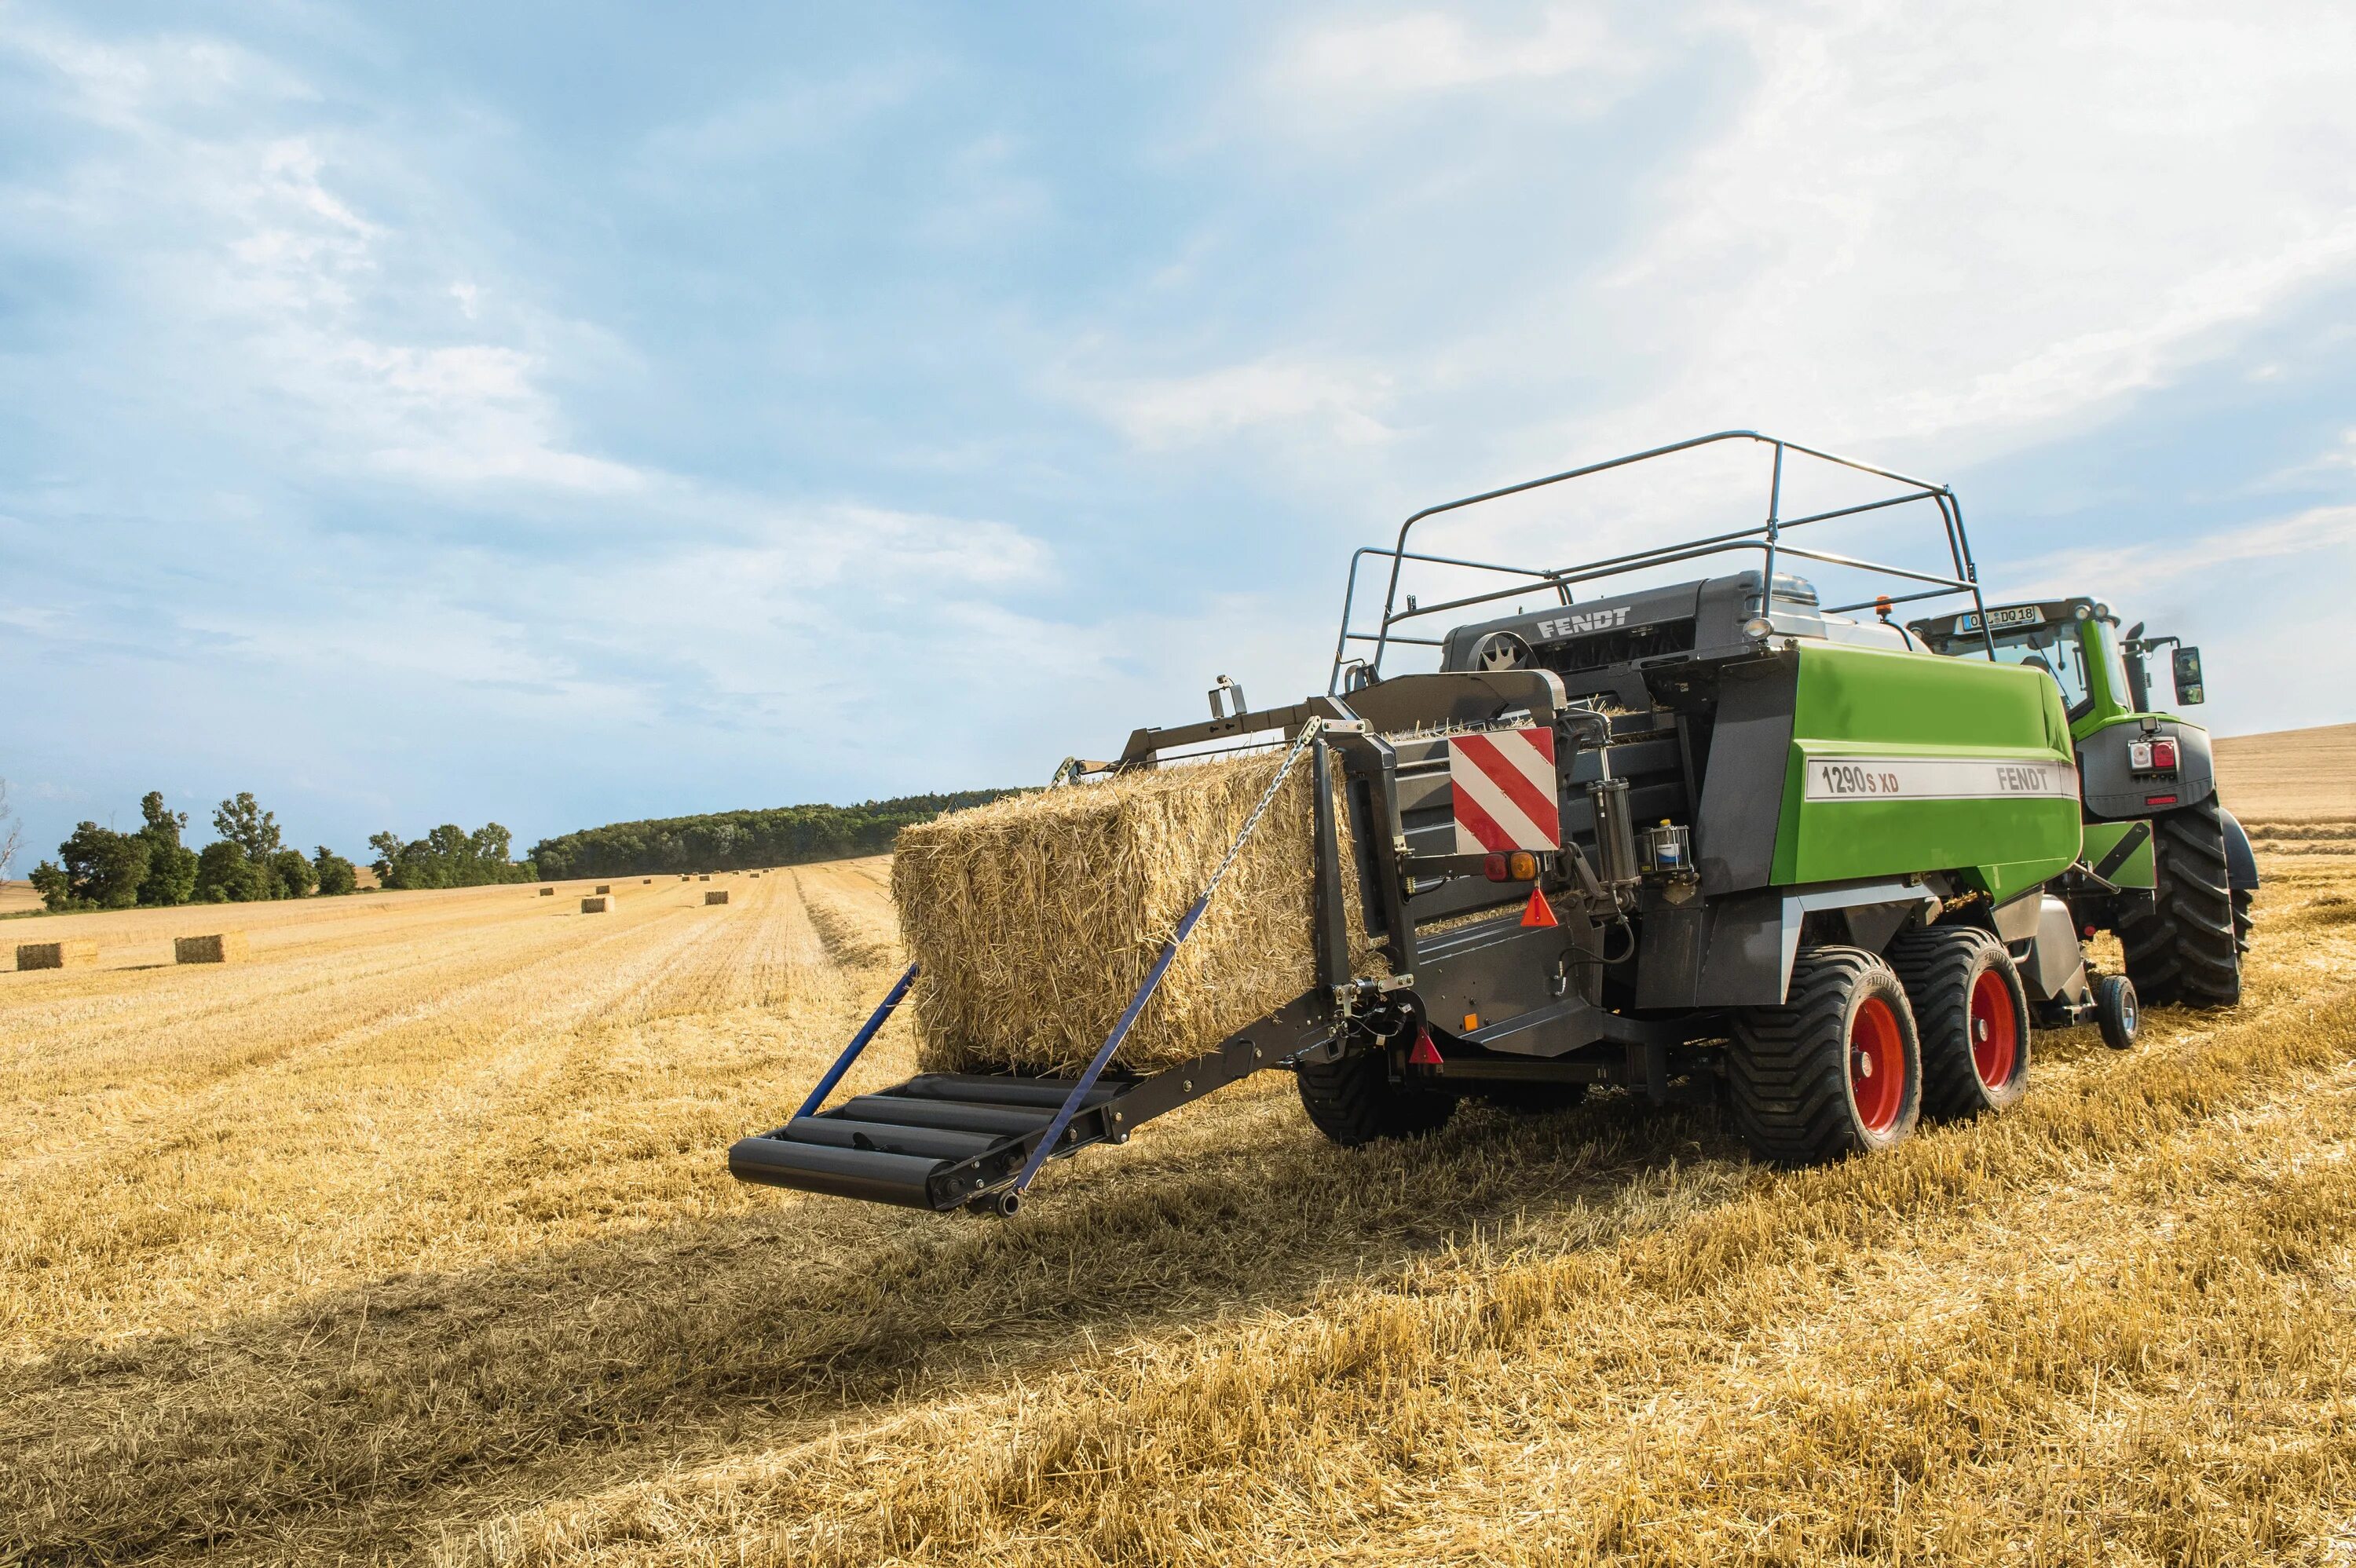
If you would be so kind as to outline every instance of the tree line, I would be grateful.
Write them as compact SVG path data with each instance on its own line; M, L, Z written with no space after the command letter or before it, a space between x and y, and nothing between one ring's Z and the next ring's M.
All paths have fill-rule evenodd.
M262 809L250 791L222 801L211 817L217 838L200 850L183 843L189 816L167 809L162 792L150 792L141 799L142 827L124 833L84 820L61 845L57 861L40 861L28 877L48 910L55 912L209 902L244 902L353 893L359 885L355 863L320 845L310 857L284 844L274 813ZM372 865L381 886L391 889L447 888L532 880L537 873L530 862L511 863L511 831L494 821L471 833L453 824L437 827L422 839L408 841L390 830L369 839L378 855Z
M825 860L888 851L901 827L1018 792L987 789L917 795L843 806L809 805L615 824L539 840L530 857L541 878L555 879L740 869Z
M245 791L221 803L211 817L218 838L198 851L183 843L188 814L167 810L162 792L150 792L141 799L143 827L126 834L83 820L61 845L58 861L42 860L29 877L49 911L59 912L283 899L354 891L357 870L352 862L320 845L313 857L284 845L273 813L260 808L252 794Z
M471 833L454 824L441 825L421 839L406 842L394 831L372 835L369 844L379 852L371 866L384 887L395 889L450 888L530 881L540 874L531 861L511 862L511 832L504 826L492 822Z

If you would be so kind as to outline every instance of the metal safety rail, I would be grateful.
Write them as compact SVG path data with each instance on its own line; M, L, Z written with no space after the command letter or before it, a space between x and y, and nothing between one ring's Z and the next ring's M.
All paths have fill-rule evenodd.
M1107 1072L1108 1066L1204 916L1222 882L1297 762L1326 727L1323 718L1303 721L1274 777L1086 1069L1074 1079L985 1074L924 1074L880 1093L860 1095L831 1110L819 1109L912 987L919 971L912 964L784 1127L737 1141L728 1154L731 1174L745 1181L937 1211L967 1206L1010 1216L1045 1162L1101 1142L1123 1143L1137 1125L1297 1053L1323 1038L1323 1013L1314 989L1199 1057L1150 1076ZM1317 774L1323 822L1326 775L1321 749Z
M1441 638L1408 635L1395 629L1406 623L1525 595L1536 587L1550 590L1569 604L1574 585L1714 555L1753 550L1762 551L1762 613L1772 605L1777 560L1788 556L1927 585L1918 590L1827 608L1837 613L1958 595L1971 597L1991 659L1996 656L1958 499L1949 486L1751 431L1720 432L1528 480L1424 508L1405 519L1392 547L1364 546L1353 554L1328 693L1343 696L1356 684L1380 677L1383 656L1391 645L1440 646ZM1765 520L1756 526L1559 568L1515 566L1416 552L1408 549L1409 534L1420 522L1442 514L1729 441L1747 441L1771 446L1773 453ZM1803 526L1871 513L1925 501L1936 507L1953 575L1926 571L1795 546L1783 536ZM1798 517L1782 517L1785 454L1797 453L1908 487L1893 496ZM1402 572L1409 561L1506 575L1514 580L1506 586L1430 604L1398 603ZM1362 562L1370 559L1390 561L1381 616L1373 631L1355 628ZM1353 644L1372 644L1371 657L1352 657Z

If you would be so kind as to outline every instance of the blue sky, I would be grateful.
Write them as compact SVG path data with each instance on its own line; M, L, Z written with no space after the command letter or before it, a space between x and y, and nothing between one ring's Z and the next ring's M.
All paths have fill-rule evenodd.
M2221 733L2356 719L2347 603L2356 588L2356 13L2343 4L1311 6L817 7L43 5L0 2L0 761L35 854L85 817L130 823L149 787L193 813L252 788L304 845L495 818L532 837L612 819L1042 779L1066 753L1101 754L1136 724L1192 719L1220 672L1268 702L1323 688L1346 554L1426 502L1707 429L1754 425L1954 482L1997 589L2086 591L2202 644ZM1450 543L1560 561L1626 542L1752 520L1755 485L1705 471L1513 514Z

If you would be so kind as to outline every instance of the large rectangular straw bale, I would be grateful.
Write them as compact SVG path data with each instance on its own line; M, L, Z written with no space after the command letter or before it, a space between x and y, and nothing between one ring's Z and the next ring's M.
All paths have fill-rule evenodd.
M704 897L705 905L723 905L729 903L729 891L725 890L706 891Z
M18 944L16 950L16 966L20 971L87 967L96 962L99 947L95 939L69 939L54 942Z
M1076 1072L1094 1054L1272 778L1281 758L1261 754L1171 767L1012 797L903 829L897 842L891 882L905 941L920 971L914 996L924 1071ZM1314 985L1312 770L1299 763L1125 1043L1118 1061L1135 1070L1156 1070L1199 1053ZM1362 973L1373 958L1358 932L1355 876L1344 879Z
M547 897L553 896L556 891L553 887L543 887L539 890L540 896Z
M613 891L611 884L596 884L593 891L597 894L609 894Z
M180 964L223 964L244 959L249 952L247 935L241 931L174 938L175 962Z
M616 901L612 895L602 895L584 896L581 901L581 913L595 913L609 912Z

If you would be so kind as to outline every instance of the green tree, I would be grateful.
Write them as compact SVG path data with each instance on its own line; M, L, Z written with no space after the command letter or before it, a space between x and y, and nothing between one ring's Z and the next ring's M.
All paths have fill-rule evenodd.
M66 912L80 907L87 907L75 899L69 876L62 868L48 860L41 860L32 871L28 879L50 912Z
M237 841L225 837L207 846L199 854L196 897L202 901L256 901L270 897L269 879L266 868L254 862Z
M148 871L148 843L139 836L122 834L84 820L60 847L60 859L72 898L81 906L122 910L134 906Z
M313 862L314 872L317 891L322 897L352 894L357 889L356 867L352 861L331 851L324 846L318 846Z
M250 861L263 864L283 847L274 814L261 810L252 792L241 792L232 798L221 802L213 817L213 825L220 838L237 844Z
M198 855L183 845L181 835L187 823L187 814L167 811L161 792L149 792L140 803L145 824L136 836L147 845L147 871L138 890L137 901L144 906L166 906L186 903L193 895L198 877Z
M269 859L273 898L300 898L309 896L318 884L318 875L311 861L297 850L290 848L278 850Z
M512 835L504 826L492 822L471 833L454 824L440 825L420 840L404 842L397 833L389 830L373 836L369 842L378 854L373 865L385 887L402 889L463 887L533 880L537 873L531 862L511 863Z

